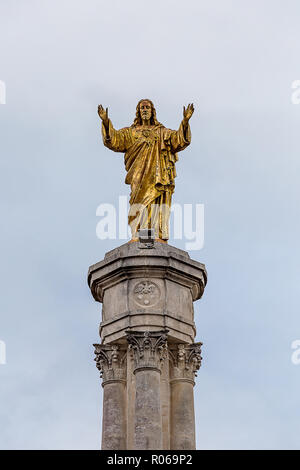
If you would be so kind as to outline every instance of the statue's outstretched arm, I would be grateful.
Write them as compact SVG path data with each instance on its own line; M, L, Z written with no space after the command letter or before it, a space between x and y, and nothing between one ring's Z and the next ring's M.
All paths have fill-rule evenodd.
M186 133L189 123L189 121L192 116L194 112L194 106L192 102L190 105L189 103L186 109L184 105L183 108L183 119L182 121L183 129Z
M108 108L104 109L102 105L98 105L98 114L102 121L102 132L103 142L106 147L116 152L125 152L131 144L131 134L129 130L126 130L126 128L118 130L114 129L111 121L108 116Z
M101 119L104 126L107 132L108 132L109 128L108 108L107 107L105 111L103 107L101 104L98 107L98 114Z
M193 104L188 104L187 108L183 107L183 118L180 125L178 131L172 131L171 136L171 147L173 154L185 149L190 143L191 141L191 132L189 124L189 121L194 111L194 107Z

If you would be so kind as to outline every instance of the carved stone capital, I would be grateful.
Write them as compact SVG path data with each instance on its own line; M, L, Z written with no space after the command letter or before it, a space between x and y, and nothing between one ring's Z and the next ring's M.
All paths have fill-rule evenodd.
M161 372L161 364L167 355L167 330L163 330L161 331L144 331L146 332L138 331L133 331L127 332L127 340L129 344L129 351L134 361L135 365L134 374L137 370L146 369L153 369Z
M100 376L103 380L102 385L104 386L107 382L118 381L125 382L126 378L126 350L121 349L118 344L108 345L94 344L95 350L95 356L96 366L100 372Z
M178 344L170 346L169 350L169 354L171 365L170 372L171 370L171 381L188 381L194 383L194 379L201 365L201 350L202 342L191 344Z

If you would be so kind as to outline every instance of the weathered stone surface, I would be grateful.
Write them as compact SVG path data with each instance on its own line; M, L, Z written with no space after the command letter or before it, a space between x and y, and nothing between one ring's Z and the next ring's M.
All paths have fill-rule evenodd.
M127 350L115 344L110 345L106 345L94 344L96 358L95 356L96 365L98 369L103 380L103 385L108 381L126 381L126 364Z
M170 427L171 431L170 442L170 449L175 450L188 450L195 449L195 425L194 408L193 385L191 382L187 381L171 381L171 420Z
M139 450L149 450L162 449L162 418L161 411L160 388L160 374L158 370L152 369L139 369L136 374L136 389L135 408L134 433L135 439L134 444L134 449Z
M197 374L197 372L201 366L202 357L201 356L201 350L202 342L191 344L179 344L171 345L169 349L170 367L170 373L171 381L178 380L183 380L190 381L194 384L194 378Z
M126 425L126 365L127 351L121 348L117 345L103 345L95 344L96 366L100 370L100 374L103 380L103 410L102 433L102 450L123 450L127 448L127 441L126 436L127 432Z
M193 302L202 296L206 282L206 271L204 265L192 260L186 252L159 242L148 244L133 242L124 245L106 254L104 260L90 267L88 280L94 298L103 304L100 328L101 345L95 345L96 364L102 376L104 393L103 402L103 416L102 449L118 450L123 449L173 449L186 450L195 448L195 429L193 388L195 375L201 364L201 343L194 343L195 331Z
M161 365L160 386L161 407L162 423L162 437L163 443L162 449L170 449L170 411L171 413L170 406L171 406L170 399L170 387L169 364L169 352L167 347L166 357L164 361L163 360Z
M109 343L126 339L126 330L160 330L165 328L169 330L169 337L178 342L193 342L196 332L194 320L193 302L202 296L206 282L206 272L204 264L191 260L186 251L155 241L152 249L144 248L144 244L137 242L129 243L107 253L104 260L90 267L88 281L95 300L103 303L102 316L102 321L100 325L100 336L103 343Z
M171 431L170 440L170 449L187 450L195 449L195 429L194 406L194 398L193 393L194 379L201 365L201 349L202 343L196 343L194 344L181 344L171 345L169 350L170 368L171 410L171 420L170 427Z
M129 332L127 335L127 340L129 344L129 352L134 362L135 386L135 402L134 425L134 449L142 450L159 449L163 448L162 418L161 397L161 387L160 378L162 365L163 361L167 359L167 331L152 332L147 331L141 332Z
M104 450L124 450L127 448L126 427L126 391L125 382L108 382L104 385L103 392L103 403L102 436L102 443L101 448Z
M135 367L134 369L134 373L141 369L154 369L161 373L161 362L166 358L167 344L167 330L163 330L161 331L156 331L152 332L148 331L140 332L142 331L129 331L127 334L127 340L129 344L129 350L134 360Z

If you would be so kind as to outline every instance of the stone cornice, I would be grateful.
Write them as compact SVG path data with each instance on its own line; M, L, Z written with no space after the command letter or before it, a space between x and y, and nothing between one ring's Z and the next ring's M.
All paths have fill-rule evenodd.
M187 287L191 290L193 302L202 297L207 280L207 276L205 266L201 263L190 259L189 255L185 252L174 247L164 244L156 243L154 250L143 250L138 248L138 243L128 243L123 246L109 252L103 261L93 265L89 268L88 279L89 286L96 301L102 302L104 290L128 279L143 277L147 276L147 268L149 268L149 276L167 279Z

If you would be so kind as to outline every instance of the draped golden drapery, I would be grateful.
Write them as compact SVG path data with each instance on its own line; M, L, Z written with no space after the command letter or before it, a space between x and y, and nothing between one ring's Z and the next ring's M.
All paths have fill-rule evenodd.
M169 240L169 221L172 195L174 191L176 173L175 164L178 159L177 153L187 147L191 141L191 133L189 124L184 128L182 122L177 132L166 128L161 124L154 125L148 128L133 125L116 131L109 119L108 130L102 123L102 134L104 145L113 151L125 153L124 160L127 173L125 183L131 185L130 206L128 220L132 233L132 238L136 240L138 228L154 228L156 239Z

